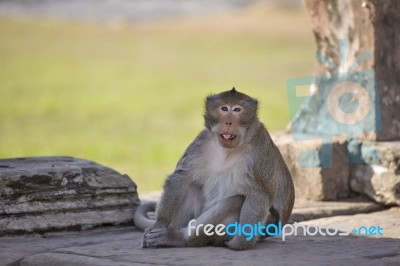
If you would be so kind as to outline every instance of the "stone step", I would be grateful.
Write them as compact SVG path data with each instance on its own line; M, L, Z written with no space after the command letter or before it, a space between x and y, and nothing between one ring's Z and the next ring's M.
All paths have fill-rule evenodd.
M294 209L291 216L289 221L290 223L297 222L305 221L313 219L329 217L341 215L349 216L362 213L370 213L380 211L386 208L382 205L374 202L363 198L351 198L346 200L336 201L311 201L299 199L296 199Z
M303 199L315 201L322 200L339 200L348 198L355 192L387 206L400 206L400 141L367 141L351 140L341 137L335 138L329 143L324 143L318 138L299 141L293 138L292 134L281 132L270 135L281 152L291 174L295 187L296 199ZM321 167L331 161L332 165Z

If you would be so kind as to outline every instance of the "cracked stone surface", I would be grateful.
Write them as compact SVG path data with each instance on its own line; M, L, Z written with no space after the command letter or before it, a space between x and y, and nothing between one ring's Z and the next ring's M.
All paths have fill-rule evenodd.
M127 176L109 168L87 160L65 157L32 157L28 158L0 159L0 235L7 235L70 229L77 230L85 229L108 224L132 224L134 211L139 202L134 182Z

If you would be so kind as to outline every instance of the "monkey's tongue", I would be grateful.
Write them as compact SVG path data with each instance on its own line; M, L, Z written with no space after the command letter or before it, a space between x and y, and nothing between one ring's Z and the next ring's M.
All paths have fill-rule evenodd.
M235 136L236 135L226 134L222 134L222 137L226 140L233 139Z

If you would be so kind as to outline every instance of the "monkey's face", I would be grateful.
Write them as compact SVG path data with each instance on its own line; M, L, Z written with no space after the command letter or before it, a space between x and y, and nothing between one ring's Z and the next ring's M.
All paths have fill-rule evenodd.
M248 129L253 123L258 121L257 114L257 100L250 97L243 93L236 91L234 87L232 90L219 93L220 94L211 95L206 98L206 108L204 116L205 126L214 134L220 145L224 148L232 149L242 144L245 140L245 136Z
M242 93L238 92L234 89L232 90L209 96L206 100L205 125L215 136L219 144L224 148L235 148L243 143L244 141L247 130L253 122L257 121L257 101L254 99Z
M220 145L225 148L234 148L238 146L242 143L243 137L245 130L244 128L240 126L240 118L244 108L240 105L233 105L223 104L225 105L218 106L215 111L218 118L218 122L210 129L215 135Z

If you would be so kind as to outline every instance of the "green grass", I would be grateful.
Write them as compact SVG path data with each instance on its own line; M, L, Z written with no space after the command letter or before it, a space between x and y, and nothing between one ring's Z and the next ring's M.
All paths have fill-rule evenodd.
M140 192L159 189L166 175L171 172L184 149L202 128L203 98L210 93L230 89L233 85L239 90L258 98L261 103L260 117L271 131L283 129L289 121L285 84L288 78L312 74L314 66L314 50L313 39L304 10L278 10L269 15L253 10L246 10L230 16L221 16L131 25L116 29L105 24L71 23L49 20L28 19L24 20L0 19L0 157L11 157L49 155L69 155L93 160L127 174L138 184Z

